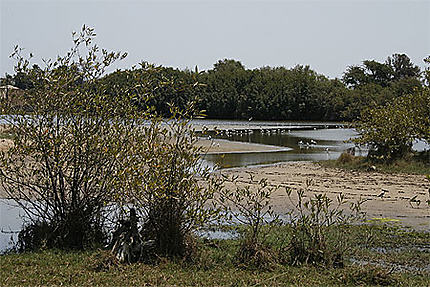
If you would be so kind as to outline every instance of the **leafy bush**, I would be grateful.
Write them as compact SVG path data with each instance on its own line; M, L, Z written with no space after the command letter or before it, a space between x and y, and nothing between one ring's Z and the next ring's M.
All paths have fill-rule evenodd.
M159 256L192 258L194 254L194 232L203 225L208 223L217 214L217 210L208 206L215 192L222 186L211 176L209 168L203 167L201 159L201 149L196 146L197 136L189 122L195 113L192 104L184 113L172 107L171 111L172 117L166 120L159 117L152 117L150 124L141 126L133 138L133 151L132 156L126 156L123 160L123 165L118 179L117 200L124 204L132 204L136 209L142 221L142 227L141 234L145 240L154 240L154 252Z
M114 192L113 184L118 168L118 156L127 150L122 140L126 137L127 127L122 124L122 116L127 109L128 100L124 99L122 106L105 97L104 86L98 84L97 80L114 61L123 57L123 54L101 50L92 43L95 36L93 29L84 25L81 32L73 36L74 45L65 56L58 56L55 61L46 60L43 68L36 65L30 66L30 60L22 56L22 50L16 47L13 57L17 60L16 71L25 74L32 85L20 97L19 101L22 105L15 105L3 99L1 106L2 113L7 114L8 127L13 134L13 147L0 153L0 181L8 196L12 198L23 208L33 225L24 229L22 238L27 238L32 233L37 233L48 228L47 241L48 247L71 248L80 248L100 242L103 237L99 235L103 221L103 210L105 203L110 201ZM32 247L42 245L34 243L21 246Z
M368 157L373 160L388 161L404 157L412 151L412 144L417 139L421 139L428 142L430 138L430 93L428 87L422 91L397 98L385 106L365 110L362 114L361 119L357 126L360 136L355 141L356 143L369 145L369 153Z

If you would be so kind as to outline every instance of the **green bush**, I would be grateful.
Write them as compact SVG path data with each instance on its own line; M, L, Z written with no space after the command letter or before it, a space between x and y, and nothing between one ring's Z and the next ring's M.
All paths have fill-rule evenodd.
M357 125L357 129L360 135L355 141L355 143L368 145L369 149L368 157L373 160L378 161L390 161L405 157L412 152L412 144L416 139L420 139L429 142L430 138L430 93L428 88L423 89L425 90L397 98L385 106L368 109L362 113L360 122Z
M97 80L114 61L121 58L123 54L100 50L93 42L95 35L93 29L83 26L82 31L73 36L74 45L65 56L59 56L54 60L45 62L45 66L30 65L30 60L22 56L22 51L17 47L13 55L17 62L15 71L26 75L32 85L22 94L15 95L22 105L15 105L2 99L0 106L2 114L8 114L7 124L12 135L13 147L0 153L0 181L7 195L23 208L31 224L23 230L21 238L31 244L23 243L22 248L29 248L41 246L64 248L82 248L102 243L104 236L99 235L104 222L103 210L106 203L111 201L114 189L113 184L118 167L118 156L127 149L122 140L126 137L127 129L122 123L124 111L128 109L125 95L122 104L115 104L105 97L104 86L98 84ZM35 234L34 241L43 238L46 244L34 242L28 237ZM45 230L48 234L44 236L39 233Z
M140 217L142 225L141 233L144 240L154 240L154 251L157 256L178 257L193 259L196 250L194 237L195 231L204 225L209 223L213 217L217 215L217 210L210 207L209 203L221 185L211 174L209 168L203 167L200 155L202 150L196 146L197 136L189 123L194 114L194 108L191 104L185 113L171 107L172 118L164 119L155 116L151 118L151 124L139 126L133 139L133 151L132 156L125 155L121 160L123 164L118 178L117 199L123 205L133 204Z

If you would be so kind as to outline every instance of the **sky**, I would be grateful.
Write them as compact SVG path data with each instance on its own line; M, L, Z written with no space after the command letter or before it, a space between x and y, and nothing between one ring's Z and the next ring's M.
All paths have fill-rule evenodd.
M240 61L247 68L252 69L266 66L291 68L298 64L310 65L312 69L331 78L340 77L348 66L361 64L362 60L371 59L382 62L393 53L406 53L414 63L424 68L423 59L430 55L430 1L396 0L349 0L327 1L322 0L282 1L207 0L193 1L174 0L140 1L89 0L85 1L59 0L44 1L36 0L0 0L0 76L13 72L14 61L8 57L16 44L35 55L34 62L40 64L42 59L54 58L58 55L64 55L72 45L71 32L80 30L83 24L93 27L97 33L96 44L109 50L128 52L128 58L116 64L115 68L128 68L143 61L181 69L197 67L201 70L211 69L218 60L233 59Z

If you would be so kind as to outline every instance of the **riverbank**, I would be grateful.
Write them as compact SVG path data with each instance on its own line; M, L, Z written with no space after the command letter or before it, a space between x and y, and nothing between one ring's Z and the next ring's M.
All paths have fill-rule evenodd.
M305 192L306 196L311 196L320 193L325 193L334 201L339 194L344 194L348 200L366 199L362 209L367 213L367 219L388 221L420 230L430 230L430 208L426 201L430 199L428 191L430 184L423 175L397 174L390 174L375 172L347 170L335 168L323 167L317 163L307 162L290 162L281 164L227 169L222 172L228 175L236 175L245 180L248 178L248 174L253 174L255 181L266 177L270 184L275 185L287 186L295 190L305 188L307 183L310 179L313 184ZM285 148L275 146L219 140L200 139L198 144L207 153L264 152L283 151ZM272 195L272 201L276 212L281 214L292 207L286 196L284 189L280 189ZM5 150L11 146L11 140L5 139L0 139L0 150ZM0 188L0 197L5 199L6 195Z
M241 184L245 185L250 173L254 178L254 183L265 177L272 186L288 186L294 190L305 189L305 196L309 197L321 193L325 194L335 202L338 195L343 194L348 201L355 201L361 199L366 201L362 206L362 210L366 212L368 220L388 222L397 225L407 226L419 230L430 230L430 207L426 201L430 199L428 191L430 184L424 175L396 174L388 174L376 172L360 171L350 171L337 168L328 168L312 162L292 162L272 165L229 169L222 172L231 176L238 176ZM272 193L272 202L275 212L282 214L292 207L286 195L284 187ZM311 181L312 185L306 188L306 183Z

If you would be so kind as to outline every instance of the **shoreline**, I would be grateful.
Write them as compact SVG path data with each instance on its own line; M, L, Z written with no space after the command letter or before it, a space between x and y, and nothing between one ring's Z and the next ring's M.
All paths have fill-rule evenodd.
M426 202L430 197L428 190L430 186L423 175L395 174L385 174L377 172L349 171L336 168L325 168L315 162L303 161L295 161L291 162L283 162L271 164L229 168L220 170L222 174L239 176L242 184L246 184L247 175L251 173L256 181L266 177L269 184L274 185L287 186L294 190L303 189L309 179L314 183L305 193L307 197L320 193L324 193L335 202L337 196L341 193L345 195L347 200L357 201L360 197L367 200L361 208L367 213L367 219L385 222L407 226L420 230L430 230L430 207ZM210 139L200 138L197 143L207 154L240 153L281 152L291 150L290 148L217 139ZM283 190L278 190L272 194L272 202L275 212L281 213L292 206ZM12 141L8 139L0 139L0 151L11 147ZM7 198L6 194L0 188L0 198ZM410 202L414 198L420 202ZM256 188L254 183L250 188ZM384 193L382 197L377 196Z

